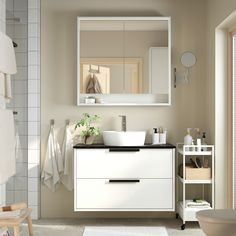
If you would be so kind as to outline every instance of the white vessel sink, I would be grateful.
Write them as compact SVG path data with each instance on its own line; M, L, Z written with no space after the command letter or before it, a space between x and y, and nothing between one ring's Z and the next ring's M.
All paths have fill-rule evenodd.
M104 144L110 146L140 146L144 145L146 133L146 131L125 131L127 132L121 131L103 131L103 136Z

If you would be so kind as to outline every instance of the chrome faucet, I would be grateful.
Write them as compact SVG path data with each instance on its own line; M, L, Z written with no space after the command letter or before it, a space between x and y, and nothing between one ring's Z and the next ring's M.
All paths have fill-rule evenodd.
M121 127L122 131L126 132L126 116L124 115L120 115L118 116L122 118L121 121Z

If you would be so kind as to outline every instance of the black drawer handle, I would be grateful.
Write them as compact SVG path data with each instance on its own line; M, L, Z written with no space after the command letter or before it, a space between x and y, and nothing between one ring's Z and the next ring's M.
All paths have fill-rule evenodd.
M138 152L141 150L138 148L133 148L127 147L123 147L121 148L111 148L110 147L109 152Z
M109 183L137 183L141 181L137 179L111 179L110 181L109 179Z

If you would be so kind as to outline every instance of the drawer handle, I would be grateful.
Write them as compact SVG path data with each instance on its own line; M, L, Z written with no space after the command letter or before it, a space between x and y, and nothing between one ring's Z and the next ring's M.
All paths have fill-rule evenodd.
M109 152L138 152L141 150L138 148L129 148L126 147L122 148L111 148L110 147Z
M137 183L141 181L137 179L111 179L110 181L109 179L109 183Z

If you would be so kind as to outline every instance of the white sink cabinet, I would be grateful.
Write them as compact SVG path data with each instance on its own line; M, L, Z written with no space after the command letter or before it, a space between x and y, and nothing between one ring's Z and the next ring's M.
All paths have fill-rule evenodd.
M75 211L175 211L175 150L174 146L170 145L164 148L154 148L150 144L150 149L146 146L140 147L118 147L108 148L107 146L89 147L77 145L74 150L74 173L75 177L74 208Z

